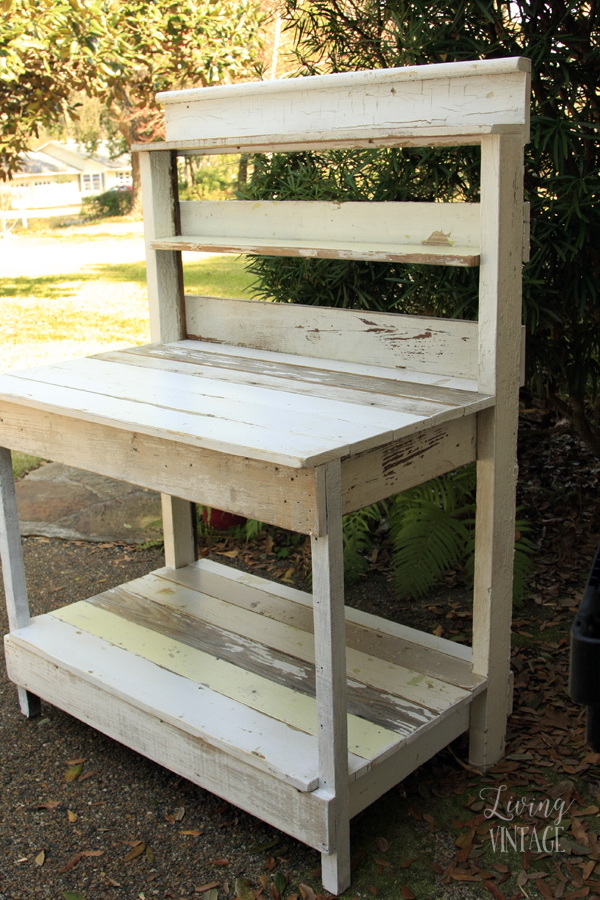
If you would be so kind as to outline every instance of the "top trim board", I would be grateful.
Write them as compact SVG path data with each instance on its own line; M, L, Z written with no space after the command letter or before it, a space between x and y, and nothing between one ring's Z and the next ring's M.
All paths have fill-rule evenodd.
M303 135L307 138L316 133L334 141L338 132L348 133L348 122L352 122L352 133L357 140L373 137L373 129L404 130L408 133L424 129L443 130L451 128L471 135L474 127L499 125L520 126L527 132L530 61L522 58L504 59L385 69L203 88L159 93L156 98L165 104L166 141L212 140L219 142L260 138L266 135L278 135L281 141Z

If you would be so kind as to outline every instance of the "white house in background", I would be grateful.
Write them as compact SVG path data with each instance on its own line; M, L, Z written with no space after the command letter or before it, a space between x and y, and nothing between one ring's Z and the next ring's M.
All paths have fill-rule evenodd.
M107 143L101 141L96 152L90 156L75 140L61 141L51 140L36 150L23 155L22 170L14 175L11 184L14 194L13 207L23 207L27 209L37 209L64 206L79 205L83 198L104 192L114 188L131 186L132 182L130 153L124 154L111 160Z

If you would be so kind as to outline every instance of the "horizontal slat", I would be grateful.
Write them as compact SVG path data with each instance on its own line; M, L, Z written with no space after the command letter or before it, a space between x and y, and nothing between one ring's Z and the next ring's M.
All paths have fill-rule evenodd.
M289 782L301 790L313 790L318 784L318 763L316 742L309 734L292 729L284 723L210 689L145 659L140 655L135 655L52 615L35 617L31 626L11 634L7 641L17 644L29 644L35 651L68 667L69 672L92 676L90 680L102 685L107 692L127 699L134 705L241 759L250 757L253 765ZM356 758L351 766L363 765Z
M311 697L315 696L315 666L305 661L307 654L298 653L286 643L287 633L283 633L283 641L278 645L274 635L287 627L276 621L268 622L252 613L205 595L201 596L187 588L150 575L92 598L88 601L94 605L223 659L254 673ZM381 691L368 687L357 678L348 681L348 712L405 737L433 718L434 714L422 707L413 705ZM261 619L247 630L233 620L241 611L243 619ZM292 629L300 635L300 640L312 647L313 637Z
M281 136L324 131L334 138L337 131L352 125L357 137L372 137L371 129L385 127L391 130L407 125L414 133L422 128L443 129L449 126L469 133L473 125L492 124L527 125L525 98L530 61L516 58L378 70L263 82L162 93L157 97L165 106L167 140L242 138L247 135L277 134Z
M193 590L166 586L163 580L152 575L129 583L128 590L156 602L181 611L188 615L265 645L265 646L314 665L314 642L313 631L293 624L259 616L257 612L206 594L200 595ZM464 697L466 691L394 662L380 660L371 654L349 646L347 650L347 676L358 682L391 694L439 713Z
M186 295L186 326L189 339L221 342L225 344L298 355L401 370L406 369L476 380L477 376L478 326L476 322L332 308Z
M347 646L373 653L376 646L378 658L395 662L469 690L478 690L484 681L470 672L471 651L469 647L418 631L346 606ZM310 594L210 560L205 559L178 570L167 568L156 570L155 575L175 584L184 585L199 593L217 597L237 606L286 623L308 632L313 630L312 599Z
M231 456L157 436L132 431L128 425L121 428L0 401L0 432L2 444L10 448L131 482L147 488L259 520L305 534L320 534L314 470L274 465L238 456Z
M458 246L462 255L477 256L480 239L480 204L416 202L238 201L185 201L180 203L181 217L181 235L223 240L238 239L245 241L298 242L298 248L308 241L318 247L333 241L332 249L343 244L356 245L356 251L374 252L381 244L380 252L395 252L409 244L414 252L425 254L432 248L451 255ZM436 249L436 241L442 244Z
M307 792L282 778L281 763L291 762L290 771L298 762L299 783L304 784L304 771L314 784L315 740L291 729L198 686L104 642L88 636L75 638L72 626L53 620L54 628L40 635L39 618L29 629L5 637L6 658L9 675L17 683L93 727L178 774L259 817L321 851L329 847L329 797L318 790ZM232 733L244 744L243 724L245 716L249 728L243 756L229 746L231 722L235 723ZM216 738L212 744L201 735L214 726L217 733L225 731L222 748ZM78 641L83 644L84 655L77 653ZM263 730L264 718L269 726ZM277 735L277 725L283 730Z
M208 449L294 467L312 466L347 453L350 447L331 440L304 437L296 434L291 437L284 432L277 433L257 426L234 423L157 407L150 404L118 399L36 381L33 369L27 370L27 376L0 375L0 396L10 401L90 421L144 433Z
M365 406L372 410L384 409L417 415L433 415L443 410L462 405L465 398L460 393L456 398L456 402L452 402L452 391L448 391L449 398L438 399L442 392L437 388L420 390L409 383L388 382L386 394L369 392L369 379L336 377L332 372L320 374L304 367L280 367L279 374L269 374L277 367L265 366L239 358L237 364L235 358L215 354L195 354L174 345L172 353L161 345L155 349L151 346L146 348L144 352L136 352L142 348L98 354L93 358L119 362L126 365L190 375L197 379L227 383L234 392L241 385L250 385L285 392L291 403L294 393L316 400L320 398L341 401L346 404ZM435 400L425 396L430 392L435 395ZM204 356L204 362L198 362Z
M233 238L225 239L217 235L204 236L191 234L153 240L149 246L154 250L197 251L202 252L291 257L339 259L411 263L415 264L470 267L479 265L480 257L477 249L465 247L429 246L406 244L362 244L336 241L294 240L250 238Z
M316 704L313 699L203 652L98 608L85 601L54 611L51 615L172 671L228 697L310 734L317 734ZM349 750L366 759L371 758L397 742L399 735L351 715L348 716Z

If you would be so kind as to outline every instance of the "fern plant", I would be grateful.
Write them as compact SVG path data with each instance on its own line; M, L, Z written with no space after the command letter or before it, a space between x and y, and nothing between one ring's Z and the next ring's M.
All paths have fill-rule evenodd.
M374 526L382 521L385 508L385 504L376 504L348 514L343 517L343 541L344 575L345 580L349 585L357 582L362 575L367 573L369 566L369 556L372 552L373 548L372 534Z

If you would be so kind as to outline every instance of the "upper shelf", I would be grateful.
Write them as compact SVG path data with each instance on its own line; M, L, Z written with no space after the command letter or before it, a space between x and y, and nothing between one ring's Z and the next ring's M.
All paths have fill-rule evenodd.
M390 138L398 144L407 139L423 143L453 142L459 144L498 129L518 130L528 139L528 101L530 60L514 58L407 67L247 83L160 93L156 98L165 104L166 142L181 142L181 150L187 142L201 142L204 148L259 145L267 136L269 145L292 149L301 140L305 145L342 142L346 146L364 146L365 140L375 146ZM151 143L142 149L157 149Z
M187 250L244 253L258 255L299 256L408 262L434 265L475 266L479 264L479 204L455 203L401 203L293 201L187 201L180 204L182 235L152 240L150 246L154 249Z

